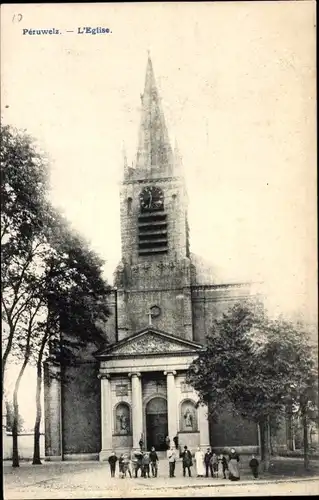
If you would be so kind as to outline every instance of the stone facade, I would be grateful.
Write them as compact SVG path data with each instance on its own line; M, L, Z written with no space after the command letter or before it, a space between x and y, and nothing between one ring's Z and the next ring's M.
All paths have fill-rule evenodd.
M105 409L102 408L102 448L99 459L103 460L113 449L129 451L133 448L138 450L141 437L145 447L149 448L153 445L160 450L165 450L167 435L172 440L176 435L181 436L178 441L195 445L207 446L209 442L208 422L201 410L196 408L196 394L185 383L186 370L202 346L190 341L185 341L149 326L145 329L97 353L96 357L100 360L101 397L105 404Z
M227 428L236 427L236 433L227 432L221 423L219 427L209 426L205 407L196 407L196 394L185 382L186 371L199 350L203 348L211 322L237 300L249 296L252 292L250 285L219 283L211 279L215 272L198 264L198 260L190 253L189 229L187 217L188 201L181 158L177 148L171 148L156 86L151 60L148 59L144 92L142 96L142 114L137 155L134 168L130 168L124 157L123 180L120 193L122 258L114 273L114 293L110 306L113 313L108 324L108 339L112 344L95 354L88 345L87 352L81 353L78 367L73 367L73 380L62 390L58 380L48 380L46 387L46 454L50 456L86 457L99 456L101 460L105 459L112 449L121 452L137 448L141 439L144 447L156 446L164 450L167 436L172 440L177 434L181 445L187 444L191 448L210 445L233 446L234 434L238 435L238 425L234 426L230 415L224 422ZM247 430L247 446L257 447L257 432L255 426L241 422Z

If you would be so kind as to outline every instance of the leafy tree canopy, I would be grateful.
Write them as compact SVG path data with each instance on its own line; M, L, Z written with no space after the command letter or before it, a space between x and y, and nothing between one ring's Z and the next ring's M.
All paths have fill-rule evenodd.
M201 402L208 404L211 416L215 419L227 402L231 402L243 417L258 422L263 422L269 417L274 417L283 411L288 402L299 403L305 399L310 401L314 398L316 382L316 368L313 353L306 333L300 324L296 325L281 318L274 320L269 319L261 303L250 301L236 304L220 318L214 321L207 339L207 346L189 368L188 380L198 392Z

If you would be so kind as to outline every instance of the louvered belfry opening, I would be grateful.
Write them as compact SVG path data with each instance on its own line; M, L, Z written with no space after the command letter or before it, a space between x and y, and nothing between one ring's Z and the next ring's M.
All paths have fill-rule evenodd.
M162 208L157 210L143 210L138 218L138 222L139 240L138 238L139 252L139 256L145 256L157 254L165 254L168 250L167 216Z

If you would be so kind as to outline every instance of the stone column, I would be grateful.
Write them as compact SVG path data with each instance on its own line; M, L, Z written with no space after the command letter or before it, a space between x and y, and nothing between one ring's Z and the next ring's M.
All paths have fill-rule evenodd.
M131 378L132 398L132 417L133 439L133 449L139 449L139 442L141 438L143 431L143 407L142 396L141 377L140 373L135 372L133 373L129 373L129 377Z
M171 441L171 446L173 443L173 439L177 433L177 403L176 392L175 379L176 371L168 371L163 373L167 378L167 400L168 422L168 435Z
M105 460L109 455L112 450L112 409L111 390L110 375L106 374L99 374L98 376L101 380L101 451L99 455L100 462L101 461Z
M63 460L63 455L62 416L62 394L61 387L62 383L61 378L61 367L45 363L44 366L44 412L45 434L45 455L47 460Z
M208 410L206 405L200 405L198 409L198 426L200 433L200 447L202 451L207 448L210 444L209 427L208 414Z

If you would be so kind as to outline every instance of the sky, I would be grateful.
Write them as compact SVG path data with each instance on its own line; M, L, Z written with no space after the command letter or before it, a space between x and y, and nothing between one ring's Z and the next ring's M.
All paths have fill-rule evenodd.
M31 133L51 160L51 198L55 205L59 206L73 226L91 242L91 246L105 259L105 274L111 283L113 271L120 259L119 187L122 173L124 145L130 164L135 161L140 113L140 95L143 91L148 49L150 53L172 144L177 140L182 156L189 197L189 214L191 251L211 262L221 282L261 281L271 310L288 314L301 314L315 322L317 313L316 142L315 3L311 1L289 2L259 2L87 4L2 5L1 36L2 120ZM109 27L111 34L77 34L78 27ZM23 35L23 29L52 29L61 30L59 35Z

